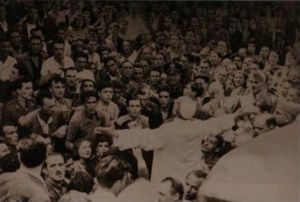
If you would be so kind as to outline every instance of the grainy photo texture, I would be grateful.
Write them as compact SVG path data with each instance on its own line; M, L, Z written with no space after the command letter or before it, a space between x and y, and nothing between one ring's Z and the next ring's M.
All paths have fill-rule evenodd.
M300 2L294 1L239 2L229 1L108 1L86 0L0 0L0 202L298 202L300 198L299 187L300 53Z

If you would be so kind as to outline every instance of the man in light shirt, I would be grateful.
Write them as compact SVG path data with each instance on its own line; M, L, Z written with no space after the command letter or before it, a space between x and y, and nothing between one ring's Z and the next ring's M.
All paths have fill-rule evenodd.
M9 56L10 46L10 44L8 40L5 36L1 36L0 41L0 80L5 81L9 80L10 74L14 65L17 64L17 60L13 57Z
M54 52L53 56L49 58L42 64L41 73L40 85L43 85L48 82L48 81L53 74L57 74L63 77L64 77L64 71L62 70L72 67L74 67L74 64L73 59L64 55L65 43L64 41L60 40L55 40L57 41L53 41L53 50Z

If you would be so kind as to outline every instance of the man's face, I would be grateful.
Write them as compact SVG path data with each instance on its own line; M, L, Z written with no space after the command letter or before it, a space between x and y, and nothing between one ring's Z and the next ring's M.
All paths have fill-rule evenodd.
M51 155L47 158L46 162L47 166L47 171L49 179L53 180L54 181L58 182L64 179L65 175L65 163L63 157L60 155L55 155L51 156Z
M92 114L96 112L97 100L97 98L95 97L89 97L87 98L86 99L84 104L85 108L85 109L88 113Z
M260 56L265 59L266 58L268 58L269 54L269 48L267 47L262 47L260 51Z
M164 63L164 59L163 55L159 54L157 54L154 58L154 64L159 65L163 65Z
M9 37L10 41L10 43L13 45L11 46L16 46L21 44L21 38L20 33L16 32L12 32Z
M132 76L133 72L133 65L131 63L127 62L125 62L122 66L122 76L125 78L130 78Z
M179 44L179 37L175 35L172 35L170 39L170 46L175 47L177 47Z
M54 113L55 100L54 99L44 98L43 101L42 112L47 115L50 116Z
M169 92L165 91L161 91L160 93L159 91L159 100L161 107L165 107L168 106L168 105L170 101L170 96Z
M66 37L66 33L65 30L61 29L59 30L58 30L57 34L57 38L64 41Z
M40 53L40 52L42 49L42 45L41 40L37 39L33 39L31 40L30 41L30 49L32 53L36 54Z
M242 65L242 61L240 57L234 57L233 62L237 67L241 67Z
M0 143L0 158L1 158L7 154L10 153L8 148L6 144L4 143Z
M226 42L222 41L219 41L217 45L217 51L222 54L226 53L227 51L227 47Z
M6 142L12 145L17 145L17 144L19 140L19 136L17 132L17 127L16 127L12 125L5 125L7 126L3 126L4 139L5 141Z
M50 91L55 98L63 98L65 93L65 84L61 82L56 82L58 83L52 82L51 86Z
M113 92L113 88L107 87L109 88L106 88L102 89L100 93L101 97L101 98L104 102L108 102L112 100Z
M54 53L54 57L61 59L64 57L64 44L58 43L54 43L53 46Z
M3 57L7 57L10 50L10 43L7 41L3 41L5 42L0 42L0 55L5 56Z
M83 57L78 57L76 61L76 64L75 64L77 68L77 69L82 70L86 68L88 63L87 58Z
M156 71L151 71L150 74L150 80L152 84L158 84L160 80L160 72Z
M263 90L265 88L263 88L265 84L265 82L261 81L258 79L254 78L254 76L250 76L248 79L247 86L251 88L253 93L255 93L255 94Z
M199 67L199 71L201 75L208 75L210 70L209 64L206 62L201 62Z
M66 84L71 87L75 86L77 78L77 76L78 72L75 70L67 70L66 75L66 79L65 77L66 81Z
M100 142L97 144L96 151L99 156L104 156L102 155L109 151L111 147L110 146L109 142Z
M83 92L93 91L95 88L94 83L91 81L84 81L82 84L82 88Z
M221 59L220 58L216 52L212 52L210 55L209 59L212 65L216 65L220 63Z
M161 182L158 186L157 193L158 191L158 200L156 201L161 202L174 202L178 200L178 196L177 195L173 195L172 192L171 186L171 182L167 181L163 182Z
M248 46L248 52L252 54L255 54L256 48L255 44L251 43L249 43Z
M114 60L111 60L107 62L106 67L109 73L110 72L116 72L117 70L117 66Z
M208 86L208 84L205 80L201 78L198 78L194 80L194 82L198 88L204 88L202 89L206 90Z
M245 82L244 76L242 74L238 73L237 73L234 75L233 82L236 87L241 86L243 86Z
M143 68L137 67L136 66L134 70L135 74L135 78L138 82L139 81L143 80L144 75L142 74L144 73Z
M17 89L17 94L23 98L24 99L32 99L33 93L33 86L32 82L25 82L27 83L22 83L22 85L21 89Z
M19 73L19 69L15 67L14 66L11 70L9 77L9 81L16 81L19 77L20 76Z
M74 175L75 172L73 159L71 158L70 158L66 161L65 166L65 168L66 174L69 178Z
M36 8L33 8L29 10L27 16L30 20L35 21L38 17L38 12Z
M137 95L137 97L141 102L142 108L147 106L149 102L149 96L146 94L142 95Z
M185 187L184 199L192 201L197 199L197 196L198 190L204 179L202 178L197 178L195 175L191 174L188 177L187 175Z
M279 59L277 54L275 53L271 53L269 56L269 63L272 65L276 65L277 64Z
M141 101L139 100L130 100L128 106L129 115L134 118L138 117L140 115L141 111Z

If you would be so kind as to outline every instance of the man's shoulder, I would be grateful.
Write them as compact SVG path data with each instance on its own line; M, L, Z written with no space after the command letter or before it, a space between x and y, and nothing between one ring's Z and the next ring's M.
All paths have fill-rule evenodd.
M117 124L120 125L121 125L126 122L131 120L131 116L130 118L129 114L125 114L127 115L120 116L116 121Z

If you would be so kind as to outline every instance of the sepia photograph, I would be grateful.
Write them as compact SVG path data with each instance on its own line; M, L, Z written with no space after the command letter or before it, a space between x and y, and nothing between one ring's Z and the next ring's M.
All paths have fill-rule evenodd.
M127 0L123 1L81 0L0 0L0 202L300 202L300 1L149 1Z

